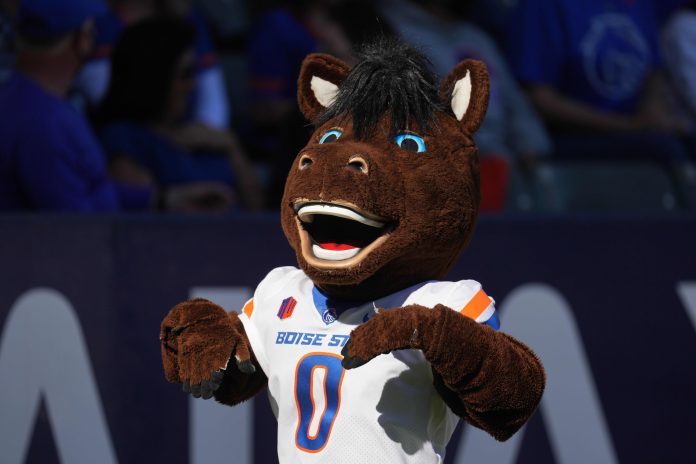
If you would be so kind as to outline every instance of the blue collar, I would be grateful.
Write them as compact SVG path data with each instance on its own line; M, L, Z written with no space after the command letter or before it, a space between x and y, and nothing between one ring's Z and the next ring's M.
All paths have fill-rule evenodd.
M327 295L322 292L316 286L312 286L312 292L313 300L315 308L326 325L333 323L341 313L348 309L359 306L363 303L332 299Z

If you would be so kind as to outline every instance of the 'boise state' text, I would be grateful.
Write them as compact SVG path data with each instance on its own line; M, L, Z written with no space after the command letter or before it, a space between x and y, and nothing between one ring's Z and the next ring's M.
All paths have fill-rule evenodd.
M278 345L310 345L317 346L342 347L346 344L349 338L349 335L332 335L327 339L327 334L319 333L288 332L282 331L278 331L275 343Z

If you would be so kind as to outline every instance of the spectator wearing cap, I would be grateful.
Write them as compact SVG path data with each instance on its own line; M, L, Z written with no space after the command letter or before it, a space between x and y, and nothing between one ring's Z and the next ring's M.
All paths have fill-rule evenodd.
M74 77L86 57L92 52L93 18L103 12L103 4L98 0L22 0L17 13L17 68L0 88L0 211L76 211L81 212L114 211L125 209L145 209L157 204L171 209L198 210L209 204L211 195L217 197L216 206L229 204L224 194L196 184L159 192L152 188L113 182L109 176L105 154L87 122L65 99Z
M103 6L96 0L22 0L17 15L17 69L0 88L0 175L0 210L48 210L111 211L119 209L120 205L117 189L109 179L103 153L88 124L64 99L80 64L92 50L93 18L102 12Z

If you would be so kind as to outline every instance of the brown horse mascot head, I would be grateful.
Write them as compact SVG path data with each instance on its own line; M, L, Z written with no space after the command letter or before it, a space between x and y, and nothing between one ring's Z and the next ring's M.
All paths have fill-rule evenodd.
M412 48L394 41L382 41L365 48L358 64L351 68L339 59L323 54L312 54L304 60L299 79L298 98L301 111L316 128L309 142L299 153L289 173L281 206L282 226L301 267L317 286L332 297L353 300L376 298L425 280L443 278L471 237L478 213L479 195L478 154L472 136L481 123L486 110L489 92L488 76L483 63L470 60L460 62L438 86L426 59Z

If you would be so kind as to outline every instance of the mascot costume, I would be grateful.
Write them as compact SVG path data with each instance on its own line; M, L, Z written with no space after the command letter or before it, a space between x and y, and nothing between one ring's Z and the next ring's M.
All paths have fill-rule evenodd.
M493 299L474 280L441 281L471 238L478 213L479 181L477 149L471 137L484 119L489 94L488 75L482 62L461 61L438 87L425 57L402 43L382 41L366 47L354 68L329 55L313 54L304 59L299 79L298 98L301 111L316 129L307 145L299 152L288 176L281 207L281 225L300 266L275 268L264 278L241 313L230 312L199 298L176 305L164 319L160 335L165 377L196 397L212 398L231 406L253 397L266 387L278 424L277 452L281 463L442 463L448 442L460 418L504 441L525 423L540 402L545 382L544 371L536 356L522 343L499 331Z

